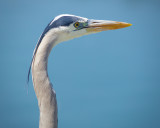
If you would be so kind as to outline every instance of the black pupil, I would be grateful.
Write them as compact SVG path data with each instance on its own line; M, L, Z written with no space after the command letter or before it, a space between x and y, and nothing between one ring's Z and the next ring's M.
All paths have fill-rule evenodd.
M76 23L75 26L78 27L79 25L79 23Z

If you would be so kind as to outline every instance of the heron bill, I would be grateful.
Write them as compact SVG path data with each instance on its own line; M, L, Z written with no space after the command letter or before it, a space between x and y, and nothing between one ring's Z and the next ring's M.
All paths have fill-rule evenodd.
M90 32L99 32L108 30L112 30L128 27L132 25L132 24L124 22L113 21L105 20L90 20L88 24L88 26L87 31Z

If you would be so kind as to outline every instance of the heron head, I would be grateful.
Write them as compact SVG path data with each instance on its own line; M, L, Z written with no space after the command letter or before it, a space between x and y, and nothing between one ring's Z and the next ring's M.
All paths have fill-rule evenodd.
M76 16L74 15L64 14L56 17L55 18L49 25L50 25L50 29L51 27L54 31L54 33L57 33L58 38L58 42L60 42L68 40L85 35L86 35L103 31L110 30L118 29L126 27L131 26L131 24L123 22L112 21L106 20L97 20L89 19L82 17Z
M73 15L66 14L62 14L54 18L48 25L45 29L40 37L35 49L32 60L29 70L28 75L28 82L29 80L29 76L32 63L34 59L36 53L40 45L43 41L46 42L50 42L51 44L50 50L51 50L52 46L64 41L65 41L78 37L85 35L86 35L103 31L110 30L118 29L126 27L131 26L131 24L123 22L112 21L106 20L98 20L88 19L86 18ZM54 44L52 43L55 42Z

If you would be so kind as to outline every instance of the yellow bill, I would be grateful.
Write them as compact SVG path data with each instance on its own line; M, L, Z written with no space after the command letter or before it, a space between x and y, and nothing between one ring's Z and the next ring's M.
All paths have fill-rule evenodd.
M122 22L113 21L103 20L90 20L88 23L87 31L90 32L99 32L108 30L112 30L128 27L132 25L133 24Z

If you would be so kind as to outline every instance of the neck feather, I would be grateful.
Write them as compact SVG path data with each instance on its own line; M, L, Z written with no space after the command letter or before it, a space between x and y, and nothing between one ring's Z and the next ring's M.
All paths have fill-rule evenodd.
M47 68L48 62L48 57L53 47L57 44L57 40L52 32L48 32L42 40L42 41L38 48L34 59L32 65L32 76L34 88L38 101L39 109L40 113L40 117L39 128L57 128L57 119L58 121L57 112L57 106L56 95L48 76ZM52 37L51 35L52 33Z

